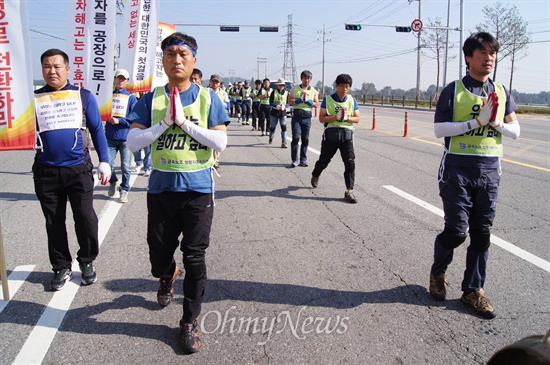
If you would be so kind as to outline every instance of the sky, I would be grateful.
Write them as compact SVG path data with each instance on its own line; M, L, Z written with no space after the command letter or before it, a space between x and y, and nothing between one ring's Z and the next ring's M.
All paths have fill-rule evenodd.
M353 1L297 0L243 0L239 1L221 0L188 1L184 0L160 0L160 21L176 25L176 30L194 36L198 42L197 65L207 80L212 73L227 77L279 79L282 75L285 58L285 45L292 41L286 60L291 61L293 56L298 78L301 71L310 70L313 74L313 84L324 80L325 85L331 85L338 74L349 73L354 80L352 88L361 88L362 83L373 83L378 90L388 86L406 90L415 88L417 83L417 33L398 33L393 26L408 26L419 17L419 0L357 0ZM526 0L516 1L500 0L503 6L515 6L531 32L531 41L524 57L516 61L513 80L513 89L527 93L550 91L550 0ZM39 55L49 48L66 49L66 23L68 0L28 0L28 5L34 78L41 78ZM450 28L460 28L460 0L422 0L421 19L424 25L439 20L446 26L448 7L450 1ZM486 20L482 10L484 6L494 7L497 1L464 0L464 39ZM462 57L459 31L451 31L447 79L447 83L459 77L459 57ZM436 84L437 65L429 51L420 58L420 90ZM508 88L511 68L510 62L506 59L499 64L496 78ZM240 32L220 32L219 25L240 25ZM279 26L279 33L259 32L259 26ZM360 31L345 31L345 23L363 25ZM121 31L123 19L117 19L117 34ZM289 28L289 16L293 18Z

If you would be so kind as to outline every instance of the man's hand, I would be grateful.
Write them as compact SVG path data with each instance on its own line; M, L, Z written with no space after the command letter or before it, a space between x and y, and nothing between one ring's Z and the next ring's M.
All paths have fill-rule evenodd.
M302 100L305 104L308 100L308 95L305 91L302 95Z
M492 102L493 104L492 112L489 120L489 124L494 128L498 127L501 123L501 121L497 119L497 114L499 105L498 96L496 93L493 93L489 96L493 98Z
M476 119L479 125L483 126L487 124L496 120L496 116L498 109L499 104L498 103L498 95L493 92L488 97L488 101L482 108L479 115Z
M177 87L173 87L171 91L170 97L164 121L168 126L175 124L181 127L186 121L181 101Z
M106 185L109 181L111 177L111 170L110 165L106 162L100 162L98 168L98 177L102 185Z

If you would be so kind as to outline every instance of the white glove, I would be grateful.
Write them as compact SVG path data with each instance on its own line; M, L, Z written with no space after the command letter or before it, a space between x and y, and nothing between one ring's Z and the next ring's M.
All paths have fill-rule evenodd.
M106 185L109 181L111 177L111 169L110 165L106 162L100 162L98 168L98 177L102 185Z
M175 124L181 127L186 121L181 101L177 87L173 87L171 91L170 97L164 121L168 126Z
M302 95L302 100L305 104L306 103L308 99L308 95L305 91Z
M490 122L495 122L496 118L496 114L499 106L498 101L498 95L495 93L491 93L488 97L488 101L482 108L476 120L482 127Z
M347 111L348 110L344 107L341 107L338 112L337 116L337 120L340 121L348 120Z

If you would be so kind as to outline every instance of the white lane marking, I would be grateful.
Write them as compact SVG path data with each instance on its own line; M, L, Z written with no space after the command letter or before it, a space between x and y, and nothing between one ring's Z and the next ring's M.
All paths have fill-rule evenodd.
M491 235L491 243L492 243L517 256L550 273L550 262L549 262L518 247L492 234ZM430 204L407 193L391 185L384 185L383 187L408 200L442 217L444 216L444 212Z
M55 292L42 315L30 334L13 363L14 364L41 364L77 292L80 287L81 275L78 262L74 261L72 265L73 277L65 286L62 291ZM100 215L99 224L99 245L101 245L122 205L111 198L106 204ZM132 174L129 183L131 188L137 178L138 174Z
M12 271L8 277L8 288L12 299L14 297L17 291L18 291L29 275L34 269L35 265L21 265L23 266L18 266ZM0 313L3 311L9 302L9 300L0 300ZM2 290L2 285L0 282L0 293Z

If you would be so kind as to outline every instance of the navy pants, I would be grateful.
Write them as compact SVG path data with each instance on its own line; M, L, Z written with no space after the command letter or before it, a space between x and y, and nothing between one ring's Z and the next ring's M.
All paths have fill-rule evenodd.
M498 195L500 176L497 169L490 169L468 168L447 165L441 173L439 185L445 216L445 230L437 236L434 245L434 262L431 269L431 274L440 275L446 271L453 258L454 246L459 245L461 240L465 239L467 233L470 233L470 244L467 249L466 264L462 286L462 291L467 292L483 288L485 282L488 257L488 243L490 231L496 212L496 202ZM457 241L456 237L464 237Z

